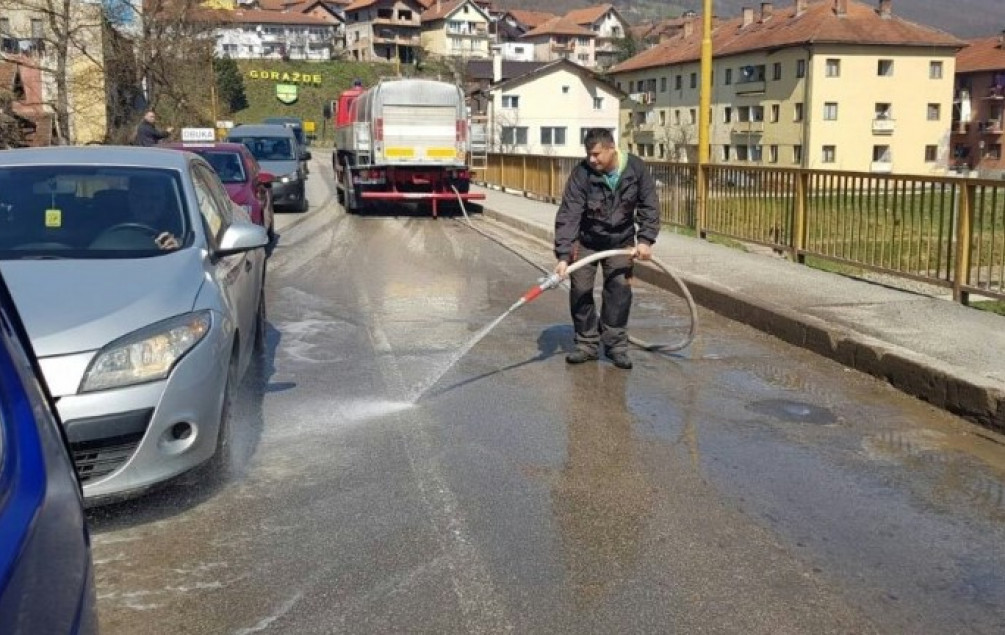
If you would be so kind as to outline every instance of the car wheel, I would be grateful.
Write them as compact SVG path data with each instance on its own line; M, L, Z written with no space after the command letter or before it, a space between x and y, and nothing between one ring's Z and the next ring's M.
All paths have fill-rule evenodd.
M302 213L308 211L309 207L309 202L306 196L306 187L304 186L300 194L300 200L297 207L297 211Z
M237 371L238 363L236 349L232 355L228 369L220 417L216 450L210 462L210 469L213 476L220 479L226 478L231 472L235 463L233 453L233 433L231 419L233 396L237 381Z

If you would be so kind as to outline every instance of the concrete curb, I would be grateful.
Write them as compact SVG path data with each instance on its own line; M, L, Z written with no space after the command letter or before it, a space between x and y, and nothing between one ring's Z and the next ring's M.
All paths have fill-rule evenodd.
M840 325L835 325L776 304L764 302L700 277L679 272L697 304L730 319L746 324L789 343L829 358L849 367L884 380L901 391L998 433L1005 433L1005 392L1000 383L958 367L876 339ZM483 216L546 242L553 242L553 230L549 227L515 218L483 206ZM642 281L680 295L675 283L667 274L651 266L643 265L636 268L636 275Z

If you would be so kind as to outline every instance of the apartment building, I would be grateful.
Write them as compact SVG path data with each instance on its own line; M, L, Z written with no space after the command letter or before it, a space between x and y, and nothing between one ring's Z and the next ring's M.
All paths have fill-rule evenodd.
M596 63L595 48L596 34L590 30L580 26L563 16L551 19L524 34L519 40L534 46L534 60L547 62L566 59L585 67L594 67Z
M611 4L602 4L571 11L564 16L566 20L591 31L595 34L594 51L595 66L602 69L610 68L617 60L620 41L629 34L630 25Z
M18 73L26 85L40 88L37 95L26 95L19 107L22 115L29 116L38 124L35 129L39 135L32 142L41 145L44 141L79 144L103 140L107 132L107 106L100 4L72 3L68 5L69 19L66 33L58 34L52 30L47 13L31 9L29 3L5 7L0 19L0 60L12 63L19 67ZM59 127L52 104L57 103L57 84L54 70L57 66L55 38L65 38L69 41L66 58L66 115L69 138L57 139L51 132Z
M759 11L744 9L740 17L720 22L713 30L713 74L710 152L713 162L888 173L943 174L949 165L955 55L966 43L939 30L900 19L893 13L892 0L879 0L871 5L851 0L795 1L791 6L776 9L773 2L761 2ZM692 20L675 36L611 69L611 76L630 96L621 112L624 125L623 143L633 152L656 159L695 160L700 79L700 25Z
M989 178L1005 178L1005 159L1002 154L1005 114L1005 30L1000 35L972 40L957 54L952 129L952 161L951 168L958 172L976 172L978 176Z
M215 56L237 59L275 59L326 60L331 59L336 48L341 48L342 26L331 19L297 11L278 11L254 9L238 9L230 11L218 11L213 14L216 39Z
M488 58L490 54L489 48L492 39L489 28L492 21L488 13L472 0L436 0L421 14L421 43L427 53L442 57Z
M582 158L584 154L582 143L586 129L597 127L609 128L617 135L620 101L626 95L592 71L565 59L560 59L522 75L496 83L489 89L488 119L490 123L491 146L495 151ZM502 73L497 62L496 75Z
M364 61L378 61L415 63L420 45L421 15L426 8L417 0L356 0L345 8L346 30L346 48L353 59Z

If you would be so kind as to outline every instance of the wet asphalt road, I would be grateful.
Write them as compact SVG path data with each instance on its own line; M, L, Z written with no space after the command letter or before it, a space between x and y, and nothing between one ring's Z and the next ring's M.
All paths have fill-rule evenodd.
M528 262L453 220L414 215L347 217L336 205L324 153L318 151L310 181L312 210L279 217L280 242L269 265L269 352L249 374L235 405L241 468L223 480L200 471L136 500L90 511L103 633L292 633L475 632L940 633L1005 631L1005 450L1003 440L911 399L877 381L703 311L698 341L684 354L660 357L635 351L635 370L623 372L604 362L569 368L561 359L572 340L563 291L552 291L503 321L460 359L457 354L481 328L501 314L540 275ZM688 313L677 297L640 286L633 311L633 333L650 340L668 339L666 324L679 331ZM550 264L548 249L477 218L478 223L533 261Z

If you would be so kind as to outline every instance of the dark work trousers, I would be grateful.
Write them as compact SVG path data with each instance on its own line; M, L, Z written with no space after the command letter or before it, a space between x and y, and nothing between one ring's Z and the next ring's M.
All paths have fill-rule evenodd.
M598 353L598 344L603 343L607 353L626 351L628 346L627 326L632 300L631 280L633 273L633 259L627 256L618 255L585 266L570 274L570 308L575 331L575 340L578 348L593 353ZM602 302L599 320L594 295L594 289L598 265L602 266L603 281ZM597 252L577 244L574 253L575 260L581 259Z

